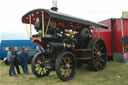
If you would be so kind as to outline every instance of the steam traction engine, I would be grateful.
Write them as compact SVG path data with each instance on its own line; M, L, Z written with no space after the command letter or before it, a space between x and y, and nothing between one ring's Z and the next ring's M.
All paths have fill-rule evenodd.
M93 70L98 71L104 69L105 66L107 61L107 51L106 46L104 42L105 41L100 38L96 37L94 38L92 37L92 33L90 27L91 26L107 29L107 26L105 25L74 17L57 12L52 10L41 9L38 9L31 11L26 14L22 17L22 22L28 24L30 24L30 38L31 38L33 42L39 43L45 50L47 52L41 52L35 55L32 61L31 65L33 73L35 76L40 77L47 76L52 71L56 71L57 76L62 80L65 81L72 79L76 71L76 66L81 64L88 63L89 67ZM31 25L33 25L38 34L32 36L31 33Z

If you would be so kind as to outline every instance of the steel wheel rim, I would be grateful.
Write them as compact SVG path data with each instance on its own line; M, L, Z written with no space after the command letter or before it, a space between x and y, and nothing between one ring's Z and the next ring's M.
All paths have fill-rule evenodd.
M73 66L73 61L71 57L69 56L64 56L62 59L60 70L61 74L64 78L66 78L70 77L73 70L72 64Z
M107 52L105 44L102 40L100 40L96 42L93 50L93 60L95 64L95 65L98 69L102 69L106 64L106 58Z
M44 76L48 74L49 72L49 68L48 70L45 66L45 63L47 63L47 57L46 59L45 55L42 55L40 56L36 59L34 68L35 68L36 73L40 76Z
M56 63L56 71L57 75L60 79L64 81L71 80L75 74L76 70L76 63L75 56L70 52L62 52L58 57Z

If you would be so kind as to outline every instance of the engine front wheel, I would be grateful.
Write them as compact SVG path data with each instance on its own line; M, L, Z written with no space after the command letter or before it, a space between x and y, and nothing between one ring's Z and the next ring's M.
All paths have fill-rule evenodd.
M45 76L49 75L50 71L47 66L48 66L49 62L49 58L47 54L43 53L40 53L36 54L32 60L31 65L32 71L35 76L39 78Z
M76 61L74 55L70 52L62 52L57 58L55 65L56 73L59 78L64 81L71 80L75 74L76 70L76 64L77 66Z

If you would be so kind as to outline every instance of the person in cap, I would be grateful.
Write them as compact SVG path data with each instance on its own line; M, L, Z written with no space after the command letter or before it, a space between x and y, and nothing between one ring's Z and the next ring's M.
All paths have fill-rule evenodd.
M27 64L28 58L27 52L24 51L24 49L23 47L19 53L18 52L19 57L19 61L21 66L24 73L28 74L28 68Z

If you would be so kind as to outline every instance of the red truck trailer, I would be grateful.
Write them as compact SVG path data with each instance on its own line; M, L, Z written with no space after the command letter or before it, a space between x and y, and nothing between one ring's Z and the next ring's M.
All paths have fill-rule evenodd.
M126 44L122 44L121 41L123 40L121 40L123 36L124 36L128 37L128 17L127 19L125 18L126 19L122 18L109 18L111 19L107 19L105 20L100 22L100 23L108 25L108 30L104 29L97 29L96 31L96 35L94 36L102 37L100 38L104 39L105 43L106 43L108 56L113 56L114 61L123 62L124 60L123 55L126 51Z

